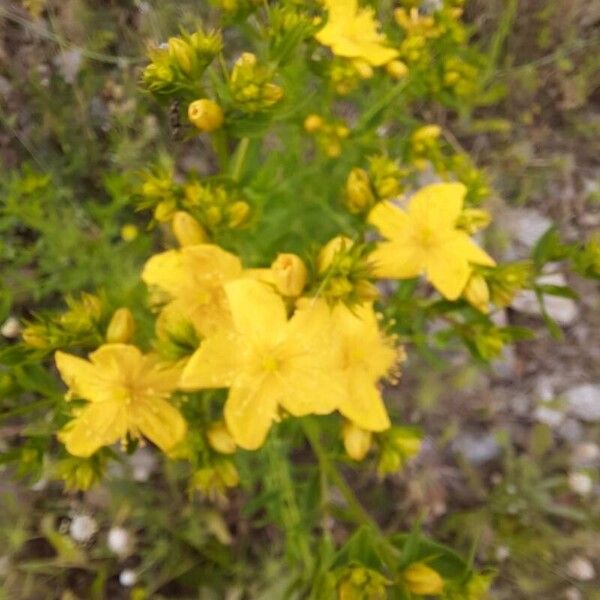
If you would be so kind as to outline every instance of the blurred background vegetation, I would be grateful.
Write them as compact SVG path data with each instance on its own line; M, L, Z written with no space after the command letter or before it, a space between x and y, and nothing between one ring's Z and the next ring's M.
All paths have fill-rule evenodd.
M19 334L16 321L64 304L64 294L101 288L119 304L139 295L139 269L161 238L160 228L143 236L149 219L135 211L131 173L148 168L161 155L174 156L178 164L203 170L216 158L201 139L177 140L169 115L140 88L140 76L149 42L159 43L213 13L206 2L25 0L0 4L0 320L5 346ZM494 599L600 599L599 485L600 381L600 294L596 284L573 280L579 299L559 298L548 310L561 327L560 338L545 329L543 316L525 303L506 312L507 323L530 326L538 334L485 369L474 366L468 356L458 355L441 364L414 359L396 393L406 421L422 427L427 435L424 451L407 469L380 485L368 469L352 478L355 490L377 508L377 519L386 527L408 527L425 514L424 528L497 572ZM288 581L282 564L268 550L281 547L281 535L273 525L288 516L264 514L264 498L247 501L243 488L231 494L227 503L191 500L175 484L177 467L166 464L157 480L157 457L141 449L111 473L106 483L88 492L65 494L61 486L23 468L25 478L14 484L12 467L0 473L0 599L54 598L281 598ZM583 0L470 0L465 13L490 64L485 76L501 90L495 106L478 108L469 120L456 120L454 112L441 106L424 106L423 120L444 125L457 149L466 149L494 183L495 245L511 258L522 257L554 221L566 241L582 239L600 227L600 3ZM21 424L0 419L0 444L19 436ZM0 378L0 396L11 385ZM278 493L280 481L263 494Z

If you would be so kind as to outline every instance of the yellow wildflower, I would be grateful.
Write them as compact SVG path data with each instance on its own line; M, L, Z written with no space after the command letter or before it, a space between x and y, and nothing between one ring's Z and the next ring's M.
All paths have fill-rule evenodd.
M228 387L230 391L224 409L226 424L235 441L240 447L251 450L261 447L273 421L277 419L280 407L295 416L330 413L339 405L344 396L344 388L336 373L337 358L331 348L329 324L326 312L298 311L288 322L284 300L265 284L252 279L241 279L224 285L231 312L234 326L208 337L192 357L184 370L179 387L189 390Z
M325 5L329 14L326 25L314 36L323 45L328 46L335 55L342 57L354 59L362 59L371 66L381 66L395 59L398 55L397 51L387 46L385 36L378 31L379 27L372 8L360 8L357 0L325 0Z
M223 284L242 275L242 265L238 258L215 245L207 244L199 244L158 254L149 259L142 272L142 279L148 286L154 286L167 295L169 301L165 308L172 314L178 314L192 322L199 333L205 336L218 328L229 324L230 317L223 288Z
M59 438L65 445L68 452L76 456L87 457L103 446L112 444L129 434L134 437L145 436L166 453L185 437L186 422L178 410L166 400L176 387L180 372L179 368L160 364L155 355L143 355L137 347L125 344L105 344L89 355L89 361L60 351L56 352L55 358L58 371L69 388L69 395L89 402L59 434Z
M442 295L450 300L455 300L463 291L472 272L471 264L494 266L494 260L474 243L465 232L457 229L456 222L461 212L467 187L459 183L439 183L424 187L413 196L406 212L389 202L380 203L370 212L369 221L377 227L386 240L378 245L372 253L371 258L375 276L400 279L412 278L423 274Z
M387 375L393 368L399 355L389 339L382 335L378 326L376 315L370 303L355 306L351 309L339 302L331 312L333 329L341 342L341 365L342 377L347 386L347 395L337 408L344 416L363 429L371 431L382 431L390 427L390 421L377 384L379 380ZM323 306L329 310L324 301Z

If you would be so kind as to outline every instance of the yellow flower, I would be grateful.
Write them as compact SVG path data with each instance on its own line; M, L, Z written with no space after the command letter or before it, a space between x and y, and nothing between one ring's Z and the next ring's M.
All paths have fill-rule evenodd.
M235 441L240 447L251 450L261 447L273 421L277 419L280 406L295 417L312 413L326 414L334 410L344 398L344 387L336 372L337 358L330 342L330 329L326 313L309 310L296 312L288 321L283 299L263 283L252 279L241 279L224 285L231 312L234 326L208 337L192 357L183 372L179 387L188 390L229 387L230 391L224 409L226 424Z
M142 279L147 285L155 287L167 294L169 301L165 308L173 316L177 314L193 323L197 331L204 336L218 328L229 324L230 317L223 288L223 284L242 275L242 265L238 258L215 245L207 244L199 244L158 254L149 259L142 272Z
M129 434L135 438L143 434L166 453L184 438L186 431L186 422L178 410L166 400L175 388L180 374L180 368L160 364L155 355L143 355L137 347L124 344L105 344L89 355L89 361L60 351L56 352L55 358L58 371L69 388L69 395L89 401L79 414L59 432L59 438L65 445L68 452L76 456L87 457L103 446L112 444Z
M371 304L356 305L351 309L339 302L331 312L333 330L339 338L341 346L341 365L342 377L347 387L347 395L337 408L347 418L363 429L371 431L382 431L390 427L390 421L377 384L379 380L387 375L393 368L399 356L398 351L393 347L391 340L382 335L378 327L376 315ZM330 310L323 300L324 309Z
M461 294L472 272L471 263L487 266L495 265L494 260L474 243L465 232L457 229L456 222L462 210L466 187L459 183L439 183L424 187L413 196L406 212L389 202L380 203L370 212L369 219L387 240L379 244L371 254L371 259L375 276L386 278L407 279L424 274L436 289L449 300L455 300Z
M328 11L329 15L326 25L314 36L323 45L328 46L335 55L342 57L354 59L362 59L372 66L381 66L398 57L398 52L386 45L386 39L384 35L378 32L379 24L375 18L373 8L360 8L357 0L325 0L325 5Z

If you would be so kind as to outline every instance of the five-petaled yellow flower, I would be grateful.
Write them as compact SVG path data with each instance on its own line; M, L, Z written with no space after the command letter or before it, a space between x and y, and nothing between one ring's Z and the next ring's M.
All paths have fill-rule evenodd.
M89 361L76 356L58 351L55 356L56 364L62 378L69 388L69 396L89 401L59 433L59 438L65 445L68 452L76 456L87 457L103 446L109 445L123 439L128 434L134 437L144 436L167 453L186 435L186 423L180 412L166 400L175 389L182 370L174 366L161 364L155 355L143 355L136 346L116 343L103 345L89 355Z
M273 422L277 420L280 407L294 416L331 413L344 400L345 390L337 368L338 358L332 350L330 323L327 313L321 311L299 310L288 320L284 301L268 285L252 279L241 279L224 285L232 316L233 327L209 336L191 358L182 375L179 388L190 390L209 388L231 388L223 411L227 425L235 441L240 447L251 450L262 445Z
M494 260L474 243L466 233L455 226L462 209L467 187L460 183L438 183L424 187L413 196L406 212L389 202L381 202L370 213L369 222L376 226L387 241L379 243L370 256L375 277L399 279L412 278L423 274L444 297L450 300L456 300L463 290L472 272L471 264L494 266Z
M385 36L378 31L379 27L372 8L360 8L357 0L325 0L325 5L328 11L328 19L326 25L314 36L323 45L328 46L335 55L346 58L363 60L373 66L381 66L389 62L398 56L398 52L387 46Z
M230 316L222 284L242 276L242 267L239 258L212 244L198 244L164 252L156 255L148 260L143 270L142 279L148 285L156 288L167 295L168 301L163 310L163 317L172 320L179 316L192 322L197 331L202 335L207 335L220 328L230 324Z
M390 421L377 384L383 378L392 373L397 363L404 358L402 348L395 348L392 339L383 335L378 326L376 314L371 303L366 303L349 308L341 303L331 307L323 300L306 298L301 301L302 310L325 313L319 317L324 322L329 314L335 343L338 348L331 351L338 356L337 375L343 382L347 392L337 408L339 412L362 429L370 431L382 431L390 427Z

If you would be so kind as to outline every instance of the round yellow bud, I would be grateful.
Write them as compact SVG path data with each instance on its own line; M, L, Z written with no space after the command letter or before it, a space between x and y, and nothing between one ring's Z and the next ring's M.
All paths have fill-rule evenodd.
M372 433L359 427L352 422L348 421L344 424L342 432L344 445L347 455L352 459L356 461L360 461L364 459L370 449L372 441Z
M271 269L275 286L281 295L295 297L301 294L307 282L308 274L305 264L300 257L294 254L284 254L277 255L276 260L272 263Z
M347 251L353 246L353 242L350 238L343 236L337 236L331 240L320 250L317 261L318 272L321 274L331 266L335 258L339 253Z
M219 421L212 424L208 429L206 433L207 439L209 444L213 449L222 454L233 454L236 450L236 444L227 427L224 421Z
M109 343L127 343L132 339L135 329L135 323L133 315L129 309L123 306L115 311L108 326L106 334L106 341Z
M188 117L192 124L201 131L210 133L219 129L222 125L224 121L224 114L222 108L215 101L208 99L200 99L191 103L188 108Z
M474 307L481 312L485 314L489 313L490 292L486 281L483 276L477 273L473 273L469 279L463 291L464 298Z
M221 223L223 216L222 209L218 206L213 206L208 207L205 212L205 222L209 227L213 227Z
M188 213L184 211L177 211L174 215L171 225L174 234L181 247L204 243L207 239L207 235L201 224L193 217Z
M120 233L122 239L127 242L132 241L138 237L139 231L137 226L133 224L126 224L121 228Z
M409 70L405 63L399 60L394 60L386 64L385 68L389 76L396 80L404 79L408 74Z
M22 333L22 337L24 344L32 348L43 349L47 347L48 343L45 333L45 328L41 325L32 324L27 326Z
M324 120L319 115L315 114L310 114L305 118L304 123L304 128L306 132L310 133L314 133L318 131L322 128L324 124Z
M419 128L412 134L412 138L413 142L417 142L424 141L428 142L436 139L440 136L442 131L440 126L433 124L429 125L426 125Z
M369 63L363 60L359 59L355 59L353 62L354 69L357 72L361 79L369 79L373 77L373 69Z
M271 83L264 84L263 91L262 91L265 102L270 105L277 103L284 96L284 92L282 88L278 85Z
M327 156L331 158L336 158L340 156L342 152L342 148L340 143L336 140L337 141L332 141L326 145L324 149Z
M444 581L437 571L423 563L413 563L403 572L403 578L406 586L410 592L416 595L426 596L433 595L438 595L442 593L444 586Z
M158 204L155 208L154 213L154 218L159 222L167 222L171 220L176 210L176 202L173 200L164 200Z

